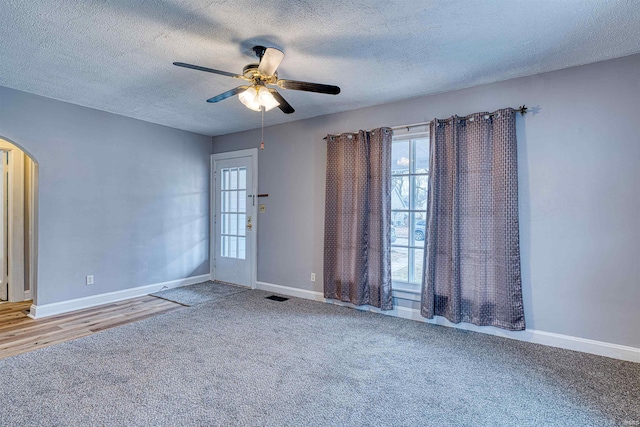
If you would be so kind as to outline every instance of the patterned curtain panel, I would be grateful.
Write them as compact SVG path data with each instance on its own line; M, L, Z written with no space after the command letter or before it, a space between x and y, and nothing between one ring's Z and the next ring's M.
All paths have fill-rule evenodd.
M386 127L367 132L361 131L357 134L345 134L338 136L327 136L327 160L324 265L324 294L326 298L337 299L359 305L367 304L386 310L392 309L390 238L391 186L391 153L392 131Z
M463 118L455 116L450 119L432 121L430 129L430 143L431 149L429 191L427 205L427 230L421 312L424 317L443 316L455 323L467 322L479 325L489 325L511 330L525 330L521 282L519 239L516 130L514 110L507 108L493 114L479 113Z

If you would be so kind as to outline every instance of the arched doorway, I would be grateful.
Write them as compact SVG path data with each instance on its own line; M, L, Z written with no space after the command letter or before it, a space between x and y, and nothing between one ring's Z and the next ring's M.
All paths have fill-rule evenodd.
M32 300L36 301L37 281L37 258L38 164L32 156L16 143L0 135L0 301L15 302Z

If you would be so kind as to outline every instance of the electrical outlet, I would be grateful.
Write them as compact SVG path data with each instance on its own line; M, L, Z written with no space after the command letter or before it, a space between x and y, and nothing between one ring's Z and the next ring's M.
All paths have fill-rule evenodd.
M86 278L86 285L90 285L94 284L94 276L92 275L87 275Z
M316 275L315 273L311 273L311 282L315 282L316 280Z

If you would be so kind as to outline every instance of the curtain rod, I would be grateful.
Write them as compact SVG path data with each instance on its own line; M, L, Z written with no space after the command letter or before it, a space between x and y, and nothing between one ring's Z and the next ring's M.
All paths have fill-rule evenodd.
M406 129L408 130L411 128L429 125L433 121L427 121L425 122L417 123L406 125L392 127L389 129L394 130ZM528 107L523 105L517 108L512 108L516 113L519 112L523 117L528 111ZM491 113L487 116L493 116L497 113ZM462 120L469 116L464 116L466 117L461 117ZM338 135L334 135L332 134L328 136L340 136ZM322 140L326 140L326 135ZM371 131L371 129L368 129L367 132ZM353 133L358 133L356 132L350 132Z

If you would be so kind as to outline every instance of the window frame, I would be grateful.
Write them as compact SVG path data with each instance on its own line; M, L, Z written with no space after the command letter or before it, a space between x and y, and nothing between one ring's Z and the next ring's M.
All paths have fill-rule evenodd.
M405 209L392 209L390 213L406 213L409 219L409 232L406 245L399 245L394 243L390 243L391 248L402 248L408 250L408 268L415 267L415 249L424 251L426 246L426 232L422 246L416 246L413 238L415 231L415 224L411 219L413 214L420 213L427 215L425 211L411 208L411 204ZM410 276L408 270L406 282L393 279L393 272L392 276L393 297L418 301L421 293L421 284L409 282ZM398 141L409 141L424 138L430 139L429 126L421 126L415 128L398 130L394 131L392 144ZM395 177L402 176L408 177L409 183L409 194L415 194L415 185L412 177L419 176L424 176L429 177L429 171L426 173L411 173L409 168L408 174L394 175L391 170L391 180ZM410 161L414 161L414 144L409 142L409 157ZM414 248L414 251L409 250Z

